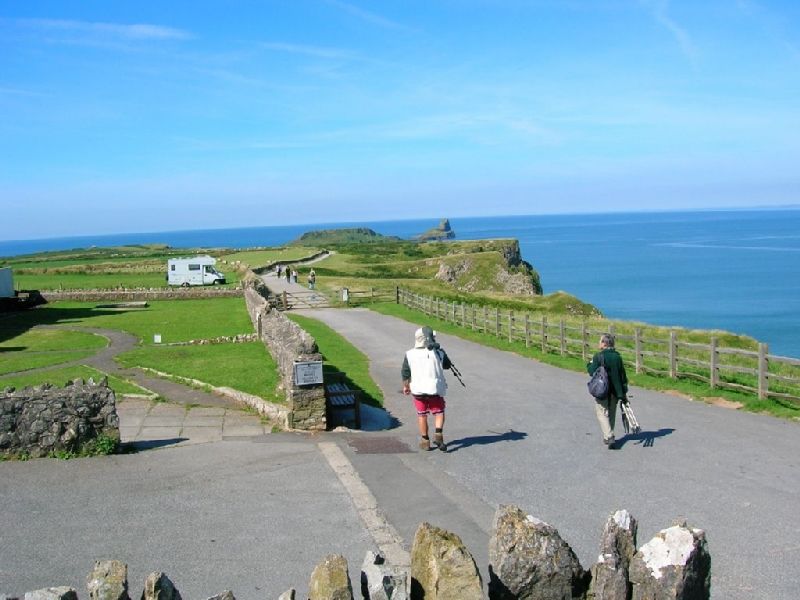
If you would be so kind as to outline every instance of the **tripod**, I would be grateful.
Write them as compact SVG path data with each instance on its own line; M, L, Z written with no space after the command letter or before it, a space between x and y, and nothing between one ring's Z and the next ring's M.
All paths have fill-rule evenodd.
M462 379L460 371L459 371L451 361L450 366L450 370L462 386L462 387L466 387Z
M642 430L635 415L627 399L620 399L619 404L622 421L626 434L632 433L637 434Z

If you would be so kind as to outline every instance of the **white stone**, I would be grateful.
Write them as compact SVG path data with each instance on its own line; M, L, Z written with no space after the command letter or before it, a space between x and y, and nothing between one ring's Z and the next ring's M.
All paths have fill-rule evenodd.
M662 531L648 543L641 547L640 551L644 562L650 570L654 578L659 579L662 575L662 569L669 566L680 566L685 565L694 548L694 537L690 531L684 528L676 526Z
M613 519L616 524L621 528L625 530L630 530L631 526L631 517L630 513L626 510L619 510L613 515Z

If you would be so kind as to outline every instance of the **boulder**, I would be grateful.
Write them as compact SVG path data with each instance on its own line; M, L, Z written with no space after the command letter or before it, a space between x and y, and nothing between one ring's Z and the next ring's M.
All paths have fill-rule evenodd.
M496 510L489 546L489 598L499 600L569 600L575 598L583 598L588 588L589 574L585 571L571 548L561 537L555 528L526 514L518 507L511 505L502 505Z
M592 576L591 589L595 600L629 600L631 593L629 578L629 569L631 561L636 551L637 521L625 510L620 510L609 517L605 524L602 536L600 554L597 562L592 569Z
M408 573L407 569L387 565L383 556L371 551L367 551L362 567L361 576L361 592L364 600L408 600Z
M411 558L411 600L483 600L482 582L476 563L458 536L427 523L422 523L417 529L412 547Z
M637 600L708 600L710 596L711 559L707 549L704 530L692 529L683 524L674 526L659 532L635 554L630 567L630 580L632 584L632 599Z
M286 591L279 596L278 600L295 600L295 595L296 593L295 589L291 588L290 589Z
M105 561L96 561L93 569L87 579L87 588L90 600L129 600L128 590L127 565L119 561L113 560L107 560Z
M78 596L76 590L70 587L56 587L46 588L25 593L24 600L78 600Z
M347 560L342 555L328 555L313 571L309 585L309 600L353 600L352 586L349 576Z
M235 596L234 596L233 592L229 591L230 590L226 590L208 599L209 600L235 600Z
M181 600L181 595L170 579L164 573L158 572L153 572L146 579L145 586L140 600Z

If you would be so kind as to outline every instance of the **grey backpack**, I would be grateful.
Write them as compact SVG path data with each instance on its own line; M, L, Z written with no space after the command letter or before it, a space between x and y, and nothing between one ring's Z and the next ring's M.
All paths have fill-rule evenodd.
M597 399L603 399L607 397L609 390L609 380L607 371L604 364L604 358L602 352L599 355L600 365L594 373L587 385L590 394Z

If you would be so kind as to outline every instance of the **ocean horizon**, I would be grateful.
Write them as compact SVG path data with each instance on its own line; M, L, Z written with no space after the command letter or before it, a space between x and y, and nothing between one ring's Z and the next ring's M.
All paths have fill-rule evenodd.
M457 239L515 238L519 241L522 255L539 272L545 293L562 290L598 307L606 317L669 326L703 329L718 329L748 335L768 344L772 354L800 357L800 208L783 208L546 215L527 215L449 218ZM26 240L0 241L0 256L5 258L40 252L104 246L161 243L178 249L203 247L236 249L287 244L309 230L365 226L381 234L409 239L439 224L437 218L306 224L257 227L132 233Z

